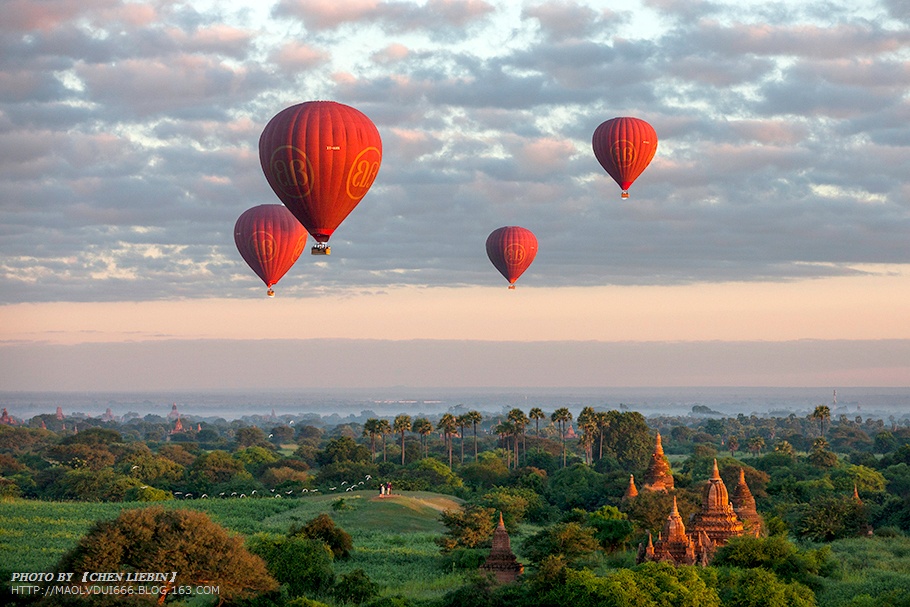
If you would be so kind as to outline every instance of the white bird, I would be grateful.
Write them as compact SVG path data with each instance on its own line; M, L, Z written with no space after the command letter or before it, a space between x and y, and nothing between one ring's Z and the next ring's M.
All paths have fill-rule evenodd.
M140 489L144 489L148 488L148 486L141 486Z
M223 497L225 494L225 492L221 492L220 491L219 496Z
M355 488L352 486L348 488L347 487L346 491L349 492L353 490Z
M258 490L253 490L251 493L251 495L256 493L257 491Z
M342 486L347 484L347 481L342 481L341 486L342 484Z
M140 467L137 465L133 465L131 469L136 469Z
M275 491L274 487L273 489L270 489L270 490L273 494Z
M371 475L366 475L366 480L371 480Z
M308 489L306 488L304 488L300 491L303 493L307 493L308 491Z
M231 496L236 496L237 494L236 490L235 492L233 492L232 491Z
M361 481L357 484L359 485L363 485L364 483L364 481Z
M336 490L338 488L336 487L330 487L329 490L332 491Z
M208 497L207 494L203 494L201 497L201 499L206 499Z
M240 498L245 498L247 497L246 494L242 493L240 494Z
M277 498L281 498L281 495L279 494L277 494L273 497Z
M287 495L293 494L292 493L293 491L291 490L289 490L284 493Z
M273 436L273 434L269 434L268 437L268 438L272 438Z

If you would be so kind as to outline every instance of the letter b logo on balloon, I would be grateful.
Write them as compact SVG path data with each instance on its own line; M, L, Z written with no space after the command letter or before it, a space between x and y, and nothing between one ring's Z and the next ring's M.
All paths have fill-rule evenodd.
M269 165L275 181L284 194L292 198L302 198L309 195L313 177L313 171L306 154L296 146L280 146L272 152Z
M363 198L372 185L378 173L381 160L381 152L375 147L370 147L361 151L357 156L352 164L347 181L347 194L351 199L356 200Z

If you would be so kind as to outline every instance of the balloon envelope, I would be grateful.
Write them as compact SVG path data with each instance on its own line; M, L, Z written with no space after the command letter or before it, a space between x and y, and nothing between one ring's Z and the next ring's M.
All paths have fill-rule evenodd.
M514 289L514 283L532 263L537 253L538 245L536 237L530 230L517 226L506 226L495 230L487 237L486 248L489 259L504 277L509 281L509 289Z
M269 289L269 297L274 294L271 287L279 281L298 259L306 244L307 232L287 208L279 204L266 204L247 209L236 221L234 231L235 244L242 257L250 267L263 281Z
M260 162L267 180L278 197L319 243L326 243L336 229L364 197L376 178L381 163L382 145L378 130L369 118L357 109L332 101L311 101L288 107L273 117L262 132L259 143Z
M650 163L656 152L658 141L656 132L650 124L643 120L631 117L618 117L606 121L599 125L593 134L592 145L595 156L601 165L622 189L622 197L627 198L629 188Z

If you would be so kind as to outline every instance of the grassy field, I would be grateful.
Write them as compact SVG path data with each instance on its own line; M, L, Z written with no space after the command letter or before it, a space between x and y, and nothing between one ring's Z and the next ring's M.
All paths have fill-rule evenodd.
M461 583L461 576L442 570L438 549L433 540L445 530L437 518L444 509L457 507L460 501L450 496L426 492L405 492L391 497L379 498L374 490L291 499L266 498L186 500L157 503L91 503L14 500L0 502L0 551L5 569L24 572L50 572L63 553L72 548L97 520L114 518L124 509L158 505L202 511L230 531L244 535L260 532L286 533L293 524L303 524L322 513L329 513L337 524L353 536L355 549L351 559L336 563L336 572L340 574L359 568L364 569L372 580L384 587L383 594L400 594L419 598L437 596ZM332 508L340 498L344 500L342 509Z

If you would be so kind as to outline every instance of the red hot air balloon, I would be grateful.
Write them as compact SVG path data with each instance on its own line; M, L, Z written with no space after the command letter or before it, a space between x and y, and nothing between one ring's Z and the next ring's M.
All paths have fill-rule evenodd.
M237 220L234 231L235 243L242 257L256 274L263 280L268 288L267 296L275 296L272 288L295 263L306 245L307 232L287 208L279 204L265 204L248 209Z
M598 161L622 189L621 198L629 198L628 189L649 164L656 153L658 141L656 133L652 126L643 120L631 117L617 117L599 124L593 135L592 144L594 153Z
M330 249L326 243L336 229L364 197L376 178L381 163L382 145L378 130L368 117L356 109L333 101L311 101L288 107L273 117L262 132L259 143L260 162L268 182L279 198L317 241L312 254L330 254Z
M537 253L538 245L536 237L530 230L516 226L508 226L496 229L488 237L486 243L486 251L491 262L509 282L509 289L515 289L514 283L532 263Z

